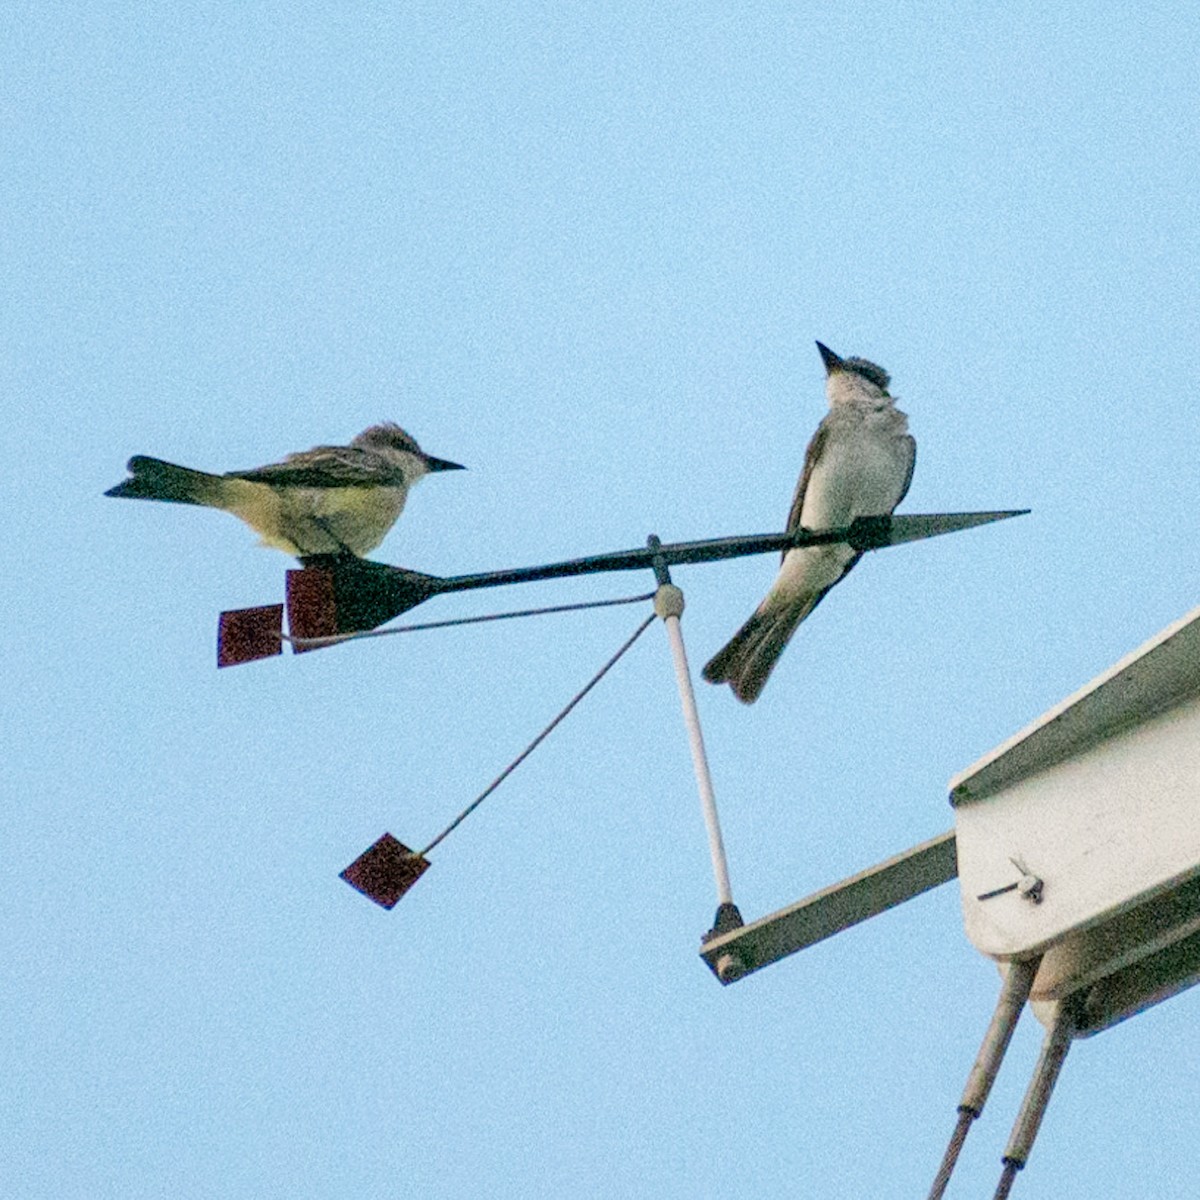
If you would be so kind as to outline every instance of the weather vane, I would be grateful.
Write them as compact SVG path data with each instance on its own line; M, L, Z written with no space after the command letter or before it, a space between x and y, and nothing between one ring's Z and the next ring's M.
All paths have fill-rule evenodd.
M372 426L345 447L321 446L262 468L214 475L140 455L129 460L131 477L105 494L217 507L234 513L262 535L263 541L298 555L303 567L287 571L285 602L222 612L218 626L217 665L226 667L278 656L286 643L299 654L364 636L653 599L668 632L708 836L719 904L710 939L743 924L732 897L713 790L680 625L684 596L671 582L669 568L782 551L785 577L794 554L825 549L841 556L837 574L816 596L816 600L866 552L959 531L1021 515L1029 510L860 516L837 528L809 529L798 523L813 455L811 449L787 531L666 544L653 534L642 547L539 565L440 577L359 557L379 542L398 515L413 484L430 471L454 469L459 465L425 455L414 440L396 425ZM631 570L652 570L658 590L623 600L601 600L384 630L379 627L436 596L521 583ZM650 623L651 616L517 758L422 851L413 850L386 833L341 874L348 883L390 909L429 867L426 854L454 829L522 762L615 664ZM791 628L816 605L812 597L782 616ZM732 957L720 968L723 975L738 972ZM767 675L759 669L754 696Z
M670 576L672 568L782 551L779 576L749 619L703 669L709 682L727 683L746 704L754 702L793 631L865 553L1023 515L1028 509L898 516L893 511L908 489L916 449L903 414L893 405L887 372L865 359L842 359L818 343L826 368L830 410L811 441L784 532L664 544L655 534L641 547L545 564L442 577L368 560L421 477L459 465L431 457L394 424L375 425L344 446L321 446L254 470L212 475L139 455L129 461L130 477L107 494L204 505L230 511L303 564L287 573L284 602L221 613L217 665L225 667L364 638L460 624L653 600L653 611L512 762L420 851L386 833L340 874L356 889L390 910L429 867L428 854L476 810L609 672L657 616L667 632L707 832L718 900L715 920L701 941L701 957L725 985L959 876L968 937L1002 968L1000 997L968 1079L929 1200L941 1200L972 1124L981 1113L1021 1012L1029 1003L1046 1028L1044 1044L1005 1153L995 1200L1004 1200L1027 1159L1069 1047L1200 981L1200 840L1193 807L1200 788L1200 608L1187 616L952 781L953 829L747 925L735 905L680 621L685 598ZM652 571L656 589L639 595L381 628L432 598L470 590L637 569Z
M742 925L731 895L728 872L680 624L684 595L671 583L670 568L768 552L783 552L778 578L748 621L703 669L708 681L727 683L742 702L753 703L794 630L866 552L1013 517L1022 511L893 516L911 483L916 451L906 415L896 407L887 371L867 359L840 356L818 341L829 409L810 440L784 533L665 544L652 534L645 547L559 562L445 578L367 560L398 518L414 485L428 474L462 468L426 453L408 433L391 423L372 426L343 446L321 445L264 466L217 475L139 455L129 460L130 477L106 494L214 507L234 514L258 532L263 542L297 556L303 566L287 573L286 602L222 613L218 636L218 666L225 667L281 654L286 641L299 653L353 638L451 624L652 599L668 633L709 839L719 905L710 937ZM647 595L379 631L379 627L437 595L583 574L652 569L658 590ZM550 732L631 646L653 618L649 618L501 775L420 852L386 834L343 874L347 881L390 908L429 866L425 855L465 819ZM732 958L720 973L737 972Z

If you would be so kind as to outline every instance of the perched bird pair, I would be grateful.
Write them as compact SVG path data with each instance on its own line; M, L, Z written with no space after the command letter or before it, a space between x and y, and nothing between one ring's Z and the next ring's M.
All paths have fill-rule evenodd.
M230 511L256 530L264 543L301 558L326 555L364 556L377 547L402 511L409 489L427 473L461 468L459 464L429 456L397 425L386 423L370 427L345 446L320 446L259 468L213 475L141 455L129 460L130 477L105 495L197 504ZM890 514L908 492L915 459L915 441L888 391L890 377L884 369L862 358L843 358L817 342L827 373L826 390L830 408L811 440L787 522L788 531L842 528L861 516ZM845 543L786 550L776 581L748 621L702 670L707 681L727 684L744 703L753 703L796 628L862 556Z
M132 477L104 493L109 496L141 498L206 506L231 512L260 534L262 542L300 558L329 555L364 556L379 545L402 511L410 488L427 473L461 469L461 465L424 454L415 440L396 424L384 423L366 429L345 446L321 446L286 456L282 461L257 468L214 475L145 456L134 456L127 465Z

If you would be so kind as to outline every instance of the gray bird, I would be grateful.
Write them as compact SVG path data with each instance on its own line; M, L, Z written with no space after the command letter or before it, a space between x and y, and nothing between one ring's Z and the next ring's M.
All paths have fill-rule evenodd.
M231 512L260 534L262 543L301 558L329 554L363 556L379 545L402 511L410 488L428 472L462 469L461 465L424 454L414 439L392 422L366 428L346 446L323 446L287 455L282 461L257 468L216 475L137 455L127 462L131 477L107 491L106 496L140 498L207 506Z
M856 517L890 514L908 492L915 462L916 442L908 433L907 416L896 408L888 390L890 378L886 370L862 358L842 358L817 341L827 371L826 390L830 408L810 442L788 518L787 532L847 527ZM774 584L751 617L703 669L704 678L713 683L728 683L739 700L749 704L757 700L773 667L800 623L812 612L829 590L851 570L862 554L845 544L787 549Z

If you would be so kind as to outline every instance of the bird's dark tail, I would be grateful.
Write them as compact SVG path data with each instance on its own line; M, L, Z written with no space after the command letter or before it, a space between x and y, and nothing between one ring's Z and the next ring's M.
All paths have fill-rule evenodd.
M148 499L216 507L222 507L228 483L223 477L183 467L148 456L135 456L128 461L129 478L105 492L106 496Z
M721 650L703 668L703 677L710 683L728 683L737 698L744 703L751 704L758 698L775 664L798 626L812 611L826 592L822 591L813 595L802 605L761 605Z

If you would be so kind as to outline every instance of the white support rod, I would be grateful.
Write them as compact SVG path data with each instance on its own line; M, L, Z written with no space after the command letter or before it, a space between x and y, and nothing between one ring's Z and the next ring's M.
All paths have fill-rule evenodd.
M672 584L660 586L655 599L656 612L662 617L667 630L700 799L708 836L709 847L720 905L733 904L727 863L708 763L679 618L683 605L682 593Z

